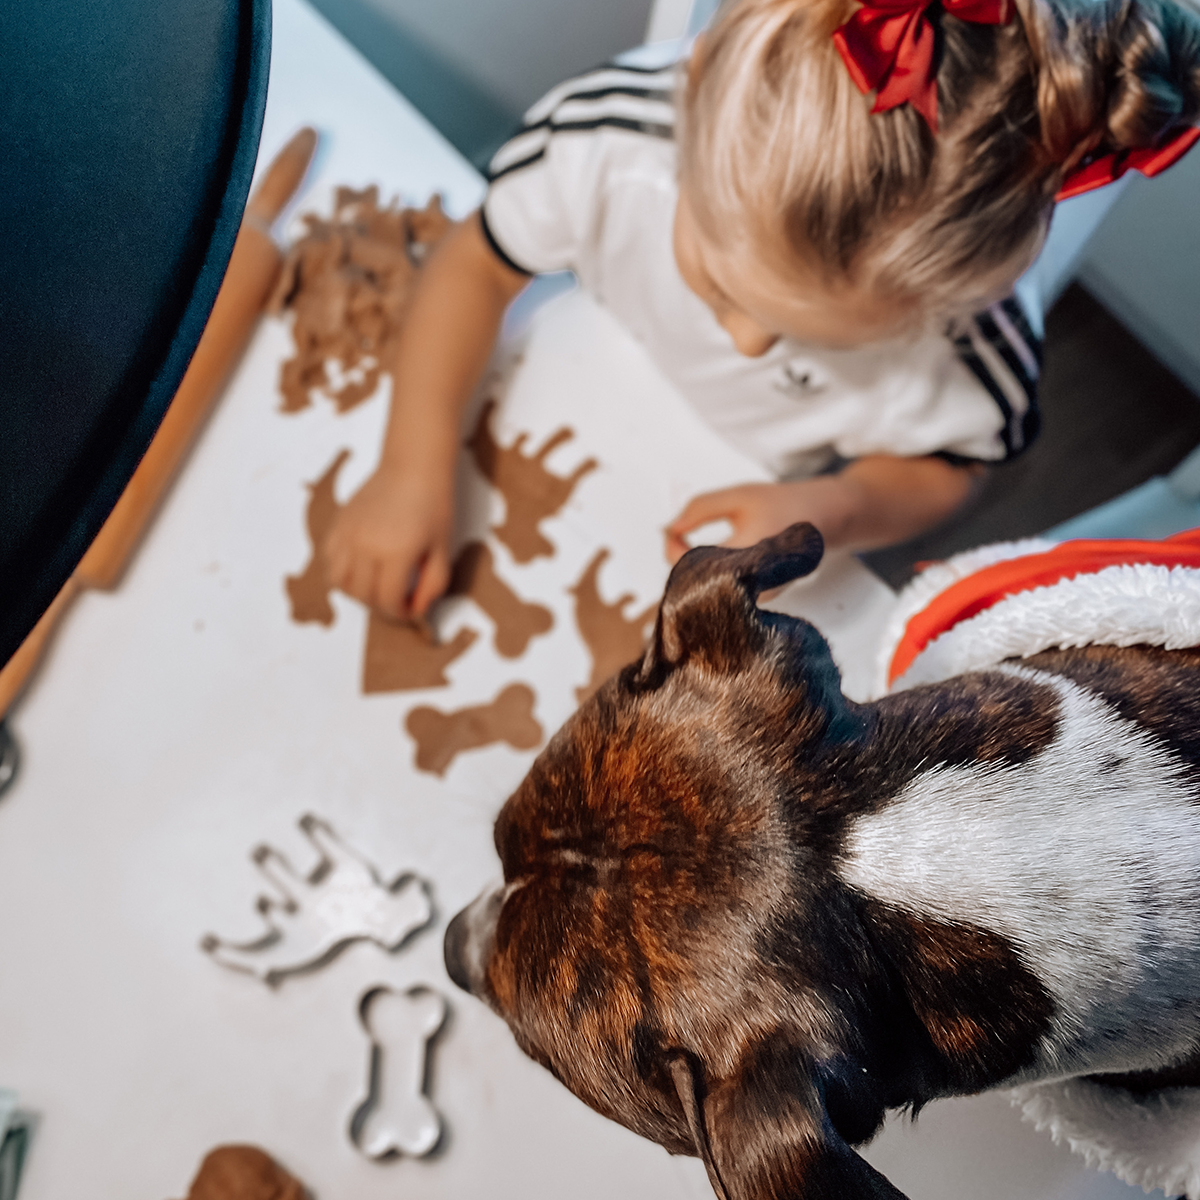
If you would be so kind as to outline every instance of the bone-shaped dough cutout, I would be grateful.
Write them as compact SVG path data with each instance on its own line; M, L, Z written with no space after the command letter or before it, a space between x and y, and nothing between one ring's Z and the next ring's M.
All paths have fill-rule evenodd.
M407 715L406 728L417 744L415 763L420 770L443 775L459 752L504 742L519 750L534 749L542 743L543 731L533 714L535 694L527 685L517 683L505 687L490 704L446 712L427 706L416 707Z
M258 846L251 857L274 891L272 895L259 895L255 905L266 927L262 936L240 943L206 934L200 947L223 966L255 976L273 988L292 975L312 971L328 963L354 942L370 941L387 951L395 951L432 920L433 910L428 883L408 871L387 882L372 864L338 838L328 823L309 813L298 824L320 858L310 871L301 875L282 854L266 844Z
M496 402L490 399L484 406L475 429L467 443L482 474L504 498L506 511L504 522L492 530L510 550L516 562L524 564L539 556L550 557L554 552L554 545L540 532L539 523L557 513L567 501L581 479L599 465L594 458L587 458L567 477L556 475L545 466L545 461L552 451L575 435L567 426L557 430L532 454L524 453L527 433L520 433L510 447L504 447L497 442L490 425Z
M620 669L640 656L644 648L649 625L657 611L657 603L631 616L625 616L625 610L635 597L627 592L609 605L600 596L598 585L599 570L609 556L609 549L603 548L594 556L577 582L569 591L574 596L576 624L592 658L592 669L588 684L575 690L577 699L581 704L603 683Z
M496 572L493 555L486 543L475 541L465 545L456 558L447 595L470 597L495 623L494 645L498 653L505 658L516 658L523 654L532 638L550 630L553 625L553 616L550 610L540 604L523 601Z
M335 487L340 470L350 455L349 450L342 449L319 479L308 486L310 495L306 511L306 526L310 542L310 559L300 575L286 577L285 584L291 604L291 618L298 623L317 623L328 626L333 624L335 616L329 597L330 585L323 545L341 507L335 498Z
M445 1023L448 1009L442 995L423 985L400 992L382 985L368 991L360 1000L359 1017L370 1041L367 1096L351 1116L349 1131L351 1141L365 1156L378 1161L404 1156L421 1157L434 1151L442 1138L443 1126L441 1117L428 1098L430 1046Z
M445 686L449 683L444 669L464 653L479 636L471 629L461 628L449 642L438 642L429 625L394 621L372 611L369 617L363 662L362 687L364 695Z

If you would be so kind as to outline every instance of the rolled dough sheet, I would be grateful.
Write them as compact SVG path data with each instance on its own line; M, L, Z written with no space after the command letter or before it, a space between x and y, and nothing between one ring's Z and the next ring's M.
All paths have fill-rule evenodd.
M423 210L402 207L396 199L381 209L377 185L361 189L337 187L331 220L309 213L302 218L306 232L291 245L268 310L293 313L292 331L295 353L281 365L282 411L295 414L312 405L311 392L318 391L333 400L339 412L346 412L373 395L390 365L423 258L452 225L435 194Z

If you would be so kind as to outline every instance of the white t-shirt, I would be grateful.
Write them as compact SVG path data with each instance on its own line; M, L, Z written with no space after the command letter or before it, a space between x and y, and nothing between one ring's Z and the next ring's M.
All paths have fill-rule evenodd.
M1041 349L1015 302L1007 300L950 332L838 350L783 339L760 359L741 356L708 307L685 285L675 262L671 239L677 197L674 95L678 69L609 65L558 86L528 112L522 130L497 152L491 164L483 215L485 235L500 258L528 274L568 270L645 345L655 362L718 433L781 478L813 474L839 461L878 452L910 457L940 452L948 457L998 462L1022 450L1036 433L1036 383Z

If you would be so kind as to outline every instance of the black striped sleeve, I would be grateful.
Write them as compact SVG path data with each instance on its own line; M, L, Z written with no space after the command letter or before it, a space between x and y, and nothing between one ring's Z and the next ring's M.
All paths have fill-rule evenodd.
M994 400L1004 420L1000 433L1005 452L1000 462L1015 458L1032 444L1040 430L1040 415L1037 401L1038 383L1042 361L1042 341L1033 333L1017 300L1011 296L961 324L952 337L953 344L960 359Z
M674 137L674 95L676 66L652 69L609 64L556 87L528 112L520 130L493 155L487 174L489 184L543 161L551 139L565 133L584 133L609 128L668 140Z
M498 259L506 266L517 273L533 277L534 272L516 262L498 241L491 228L486 215L486 206L481 206L478 212L480 226L486 242Z

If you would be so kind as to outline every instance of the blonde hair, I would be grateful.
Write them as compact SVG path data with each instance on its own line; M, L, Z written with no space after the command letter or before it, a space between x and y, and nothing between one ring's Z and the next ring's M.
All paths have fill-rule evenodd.
M1037 253L1064 175L1088 155L1157 144L1174 127L1195 122L1200 111L1200 17L1170 0L1016 0L1018 17L1003 27L968 23L944 13L939 16L939 132L935 135L909 103L877 115L853 82L830 36L857 7L851 0L730 0L706 37L683 89L680 106L680 181L704 234L728 249L765 253L819 273L828 285L851 284L910 305L919 316L951 314L982 300L998 281L1008 284Z

